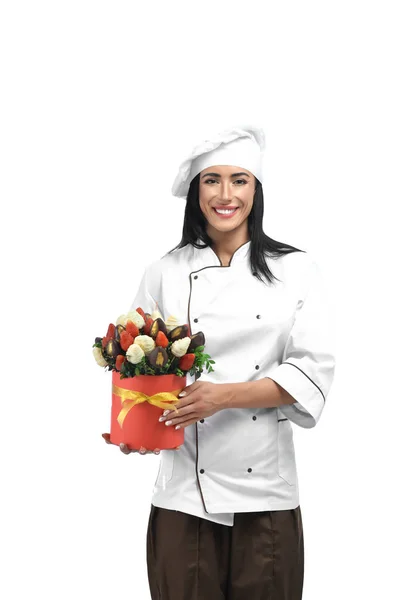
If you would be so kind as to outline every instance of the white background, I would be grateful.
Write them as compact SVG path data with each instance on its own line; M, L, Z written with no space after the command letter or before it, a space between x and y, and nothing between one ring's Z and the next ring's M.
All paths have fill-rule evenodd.
M331 290L337 321L337 371L320 423L310 431L294 425L305 541L304 600L394 597L398 588L399 497L395 492L398 476L398 277L399 133L399 3L386 1L220 2L35 1L4 0L0 9L1 93L1 340L2 364L1 509L1 597L7 600L39 597L43 600L131 598L149 600L145 551L147 523L159 456L123 455L116 446L107 446L100 434L109 430L111 376L96 365L92 355L93 338L104 335L106 326L129 308L145 265L173 248L181 237L185 201L172 197L170 188L184 154L214 129L249 120L263 127L266 133L264 230L271 237L312 252L319 261Z

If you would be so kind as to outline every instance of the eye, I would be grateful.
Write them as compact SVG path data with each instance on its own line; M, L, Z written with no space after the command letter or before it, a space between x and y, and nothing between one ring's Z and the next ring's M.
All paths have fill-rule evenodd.
M239 179L235 181L235 183L238 182L242 182L243 185L247 184L247 181L243 179ZM214 182L217 180L210 178L206 180L205 179L205 183Z

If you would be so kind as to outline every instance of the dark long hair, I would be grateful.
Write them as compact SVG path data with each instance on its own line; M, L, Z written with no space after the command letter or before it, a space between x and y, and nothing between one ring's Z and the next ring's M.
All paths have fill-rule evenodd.
M305 252L296 247L276 241L268 236L263 230L262 226L264 210L264 200L262 184L256 177L256 187L252 209L248 217L248 231L251 242L250 247L250 261L253 274L262 282L262 275L271 283L275 280L280 280L270 271L266 258L276 259L283 255L295 252ZM200 207L199 200L199 187L200 173L193 178L190 184L186 200L182 237L178 245L166 253L168 254L191 243L195 247L201 249L212 245L213 241L206 232L207 221ZM196 240L200 238L204 245L199 245Z

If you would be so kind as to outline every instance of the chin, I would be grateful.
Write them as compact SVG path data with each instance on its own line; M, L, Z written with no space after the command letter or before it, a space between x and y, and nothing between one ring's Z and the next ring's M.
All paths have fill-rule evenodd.
M223 226L217 226L213 225L214 229L218 231L226 233L226 232L230 232L236 230L240 225L239 223L238 225L232 226L233 225L227 226L229 225Z

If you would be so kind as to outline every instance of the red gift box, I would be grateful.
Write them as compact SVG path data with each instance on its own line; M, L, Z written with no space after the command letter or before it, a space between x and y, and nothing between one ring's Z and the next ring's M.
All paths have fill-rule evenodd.
M180 400L176 397L186 386L186 376L178 376L174 374L152 375L141 375L121 378L119 371L112 371L112 400L110 438L111 443L118 445L123 441L129 448L138 450L143 447L149 450L160 449L174 449L184 443L184 428L176 430L174 426L166 426L164 421L160 423L159 418L166 408L171 411L168 417L173 416L174 411L173 406Z

